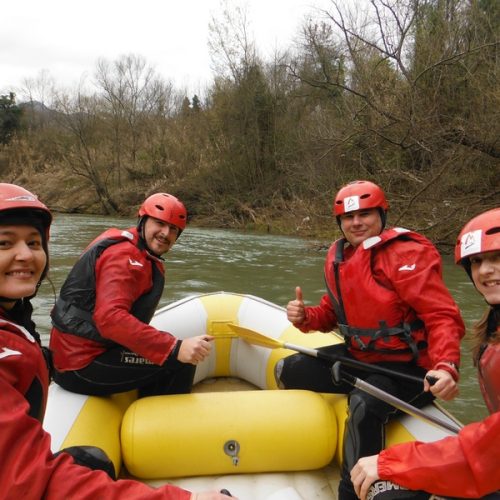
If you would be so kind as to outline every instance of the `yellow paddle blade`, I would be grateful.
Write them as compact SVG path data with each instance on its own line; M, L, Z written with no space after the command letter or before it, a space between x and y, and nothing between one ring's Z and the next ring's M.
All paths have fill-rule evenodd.
M280 348L284 347L284 343L272 338L266 336L254 330L244 327L230 323L226 324L238 337L242 338L250 344L257 345L269 348Z

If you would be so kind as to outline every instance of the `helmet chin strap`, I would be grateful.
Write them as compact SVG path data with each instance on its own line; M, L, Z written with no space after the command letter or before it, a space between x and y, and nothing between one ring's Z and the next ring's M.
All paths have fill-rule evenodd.
M6 297L0 296L0 303L14 303L22 299L17 299Z
M141 217L140 218L137 225L138 234L140 239L141 244L149 254L150 254L156 258L163 260L161 256L162 255L158 255L150 249L147 243L145 235L145 224L147 217L146 215Z
M383 208L379 207L377 207L380 215L382 226L382 231L385 229L387 217L387 213Z

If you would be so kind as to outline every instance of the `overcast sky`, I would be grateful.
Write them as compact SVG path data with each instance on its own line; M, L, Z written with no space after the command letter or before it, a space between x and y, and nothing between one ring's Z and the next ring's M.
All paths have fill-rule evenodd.
M0 25L0 93L19 90L25 78L37 78L45 70L55 81L57 86L73 87L85 76L92 77L98 57L114 60L125 54L143 55L162 77L172 81L179 87L188 87L194 94L210 82L211 70L208 48L208 26L212 16L220 17L221 0L86 0L80 3L73 0L19 0L2 8L2 21ZM262 56L269 57L278 49L290 46L307 14L331 5L329 0L233 0L228 5L246 6L252 35Z

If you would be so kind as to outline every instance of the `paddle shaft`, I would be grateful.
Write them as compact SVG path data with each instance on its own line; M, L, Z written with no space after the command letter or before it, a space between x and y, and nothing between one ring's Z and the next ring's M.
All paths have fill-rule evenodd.
M339 355L330 354L313 348L309 348L281 341L264 335L252 329L231 323L228 323L228 327L239 336L251 344L273 349L280 348L286 348L292 350L317 358L323 359L333 364L337 361L341 361L346 365L366 371L381 373L388 376L401 378L410 382L422 384L423 379L394 370L376 365L362 362L354 359ZM426 378L431 386L438 380L434 377L428 376Z
M360 379L347 374L345 372L341 372L341 379L351 384L357 388L379 399L404 412L411 416L425 420L446 431L456 434L460 431L460 427L458 425L447 422L416 407L386 392L379 388Z
M319 350L288 343L283 343L283 347L311 356L326 360L333 363L339 361L344 365L367 371L380 373L388 376L401 378L413 383L423 384L423 379L418 377L372 364L366 363L342 356L326 353ZM428 381L432 386L437 380L429 376Z

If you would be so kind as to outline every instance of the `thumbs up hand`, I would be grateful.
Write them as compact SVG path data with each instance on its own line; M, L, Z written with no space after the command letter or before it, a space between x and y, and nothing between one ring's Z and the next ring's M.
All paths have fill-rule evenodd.
M305 309L304 305L302 291L298 285L295 289L295 300L290 301L287 306L287 317L290 322L297 325L302 323L305 319Z

